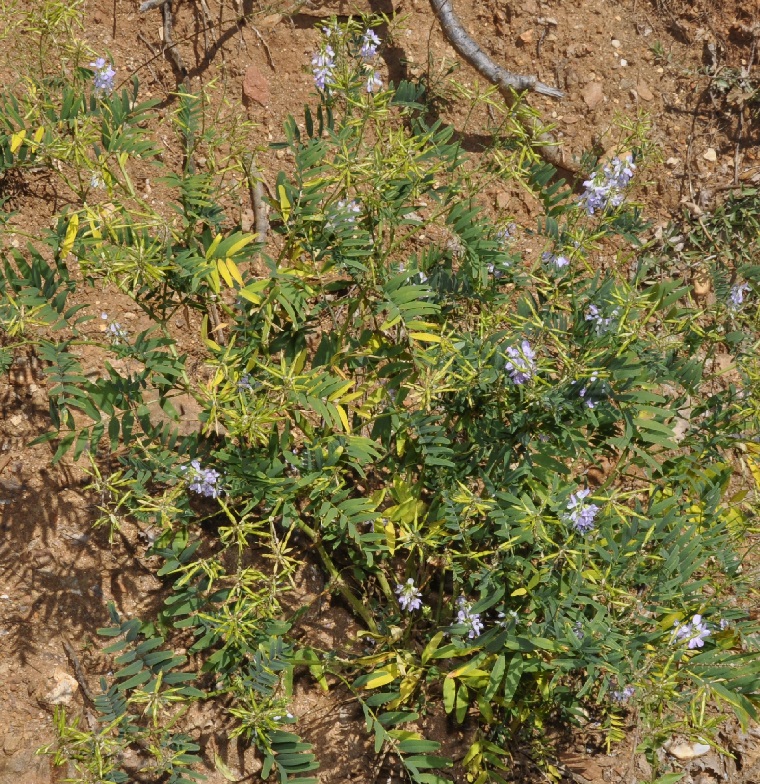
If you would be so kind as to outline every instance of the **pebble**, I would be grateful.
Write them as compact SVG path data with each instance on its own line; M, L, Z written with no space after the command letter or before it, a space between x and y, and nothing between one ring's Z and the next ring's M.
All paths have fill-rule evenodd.
M619 62L620 67L627 67L628 65L628 61L625 59L621 59Z
M679 158L674 157L670 157L665 161L665 165L669 168L673 169L679 166L681 162Z
M715 148L708 148L703 155L703 158L709 162L716 162L717 158L717 154Z
M668 748L668 753L682 761L687 761L703 755L709 752L711 748L708 744L695 743L691 744L687 743L681 743Z
M604 100L604 94L601 84L594 82L590 82L583 88L582 95L583 99L589 109L593 110Z
M636 88L638 94L641 99L648 102L653 100L654 96L651 90L647 84L643 81L639 81Z
M618 39L613 39L611 42L611 46L616 49L618 49L621 47L621 43Z

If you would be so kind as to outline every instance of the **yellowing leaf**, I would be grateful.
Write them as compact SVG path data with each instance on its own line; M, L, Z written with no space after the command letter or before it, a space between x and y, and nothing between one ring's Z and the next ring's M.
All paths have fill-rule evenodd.
M71 251L75 240L79 225L79 217L78 213L74 213L71 218L67 227L63 242L60 247L60 258L65 259Z
M423 342L441 343L442 341L441 336L429 333L412 332L408 335L414 339Z
M23 129L18 132L13 134L11 138L10 151L15 154L21 146L26 135L26 131L27 130Z
M283 216L283 220L286 222L288 221L291 211L291 205L287 197L285 189L283 185L278 185L278 192L280 203L281 211Z
M232 258L228 257L226 260L226 265L230 275L240 286L244 286L244 282L236 263L234 262Z
M205 257L208 261L212 258L214 253L222 240L222 234L217 234L206 252Z
M334 404L346 432L350 432L350 427L345 409L340 404Z
M511 598L512 597L522 596L527 594L527 589L523 587L517 589L510 594Z
M45 132L44 126L40 126L35 132L33 139L36 144L39 144L43 137Z
M236 242L233 245L226 249L226 253L229 262L229 257L233 257L241 250L255 239L255 235L248 235L244 236Z
M391 521L387 521L384 526L384 530L386 537L386 543L391 555L394 555L395 551L396 539L396 533L394 525Z
M368 681L364 684L364 688L368 689L375 688L386 685L394 680L396 676L393 672L386 670L379 670L370 677Z
M219 273L227 285L231 288L233 287L233 280L226 265L225 260L221 259L217 259L217 269Z

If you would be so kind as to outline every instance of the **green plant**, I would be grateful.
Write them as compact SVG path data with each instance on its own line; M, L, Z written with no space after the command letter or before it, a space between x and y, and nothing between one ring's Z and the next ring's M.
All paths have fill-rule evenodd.
M752 373L722 386L712 360L724 348L749 363L757 326L719 308L696 309L681 278L663 275L664 260L638 240L645 225L641 207L629 200L637 164L624 155L596 163L581 199L538 156L505 107L502 128L515 130L479 163L466 156L451 127L429 117L425 84L378 85L364 25L330 23L314 73L318 103L286 123L284 142L293 166L277 175L271 207L276 242L265 245L230 219L223 182L231 160L201 170L193 164L200 148L215 153L221 139L204 120L202 98L180 90L174 120L184 158L177 171L161 170L177 215L169 219L139 201L129 173L135 159L155 157L135 79L131 93L84 98L84 81L63 85L45 101L73 129L59 155L77 171L91 142L87 122L100 129L97 160L115 207L109 212L83 203L60 216L44 254L33 245L4 259L0 313L7 353L31 343L46 363L55 459L88 455L102 523L114 529L131 523L153 533L148 553L159 557L168 592L164 607L152 623L122 622L109 633L126 635L102 730L85 732L58 716L58 760L71 760L90 775L117 777L118 754L130 745L152 752L156 773L191 777L194 743L170 732L187 702L221 697L239 735L255 744L282 782L307 782L318 763L312 748L291 731L287 709L296 668L307 668L324 689L340 684L360 706L377 748L397 756L412 782L442 782L453 761L419 730L418 719L437 710L478 727L462 766L472 782L507 781L509 747L519 738L538 738L550 723L599 719L610 744L620 739L627 710L635 705L653 762L656 739L673 730L708 737L716 722L703 711L707 699L747 720L758 716L757 625L726 598L747 589L740 538L748 523L736 500L732 456L738 445L755 455L757 390ZM283 608L299 565L312 557L362 628L354 644L333 652L295 634L307 607ZM75 263L91 287L113 285L133 298L154 326L133 336L120 326L94 336L79 308L66 308ZM536 225L515 230L485 215L478 192L488 178L517 181L542 205ZM19 171L48 143L21 134L21 114L8 96L0 147ZM196 377L177 347L172 318L197 311L206 372ZM201 667L193 688L172 652L148 653L164 644L157 631L182 639ZM200 408L198 432L182 435L176 401L187 396ZM88 379L75 352L84 342L101 353L104 373ZM640 121L623 129L635 156L648 150ZM476 108L497 103L492 92L460 91ZM742 277L756 287L758 268L745 264ZM599 253L615 255L615 264L600 270ZM516 232L534 253L517 251Z

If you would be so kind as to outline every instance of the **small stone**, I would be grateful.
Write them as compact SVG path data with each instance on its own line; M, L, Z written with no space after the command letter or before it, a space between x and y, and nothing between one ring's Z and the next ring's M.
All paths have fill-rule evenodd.
M628 61L625 59L621 59L619 62L620 67L627 67L628 65Z
M270 102L270 93L268 81L261 71L254 65L250 65L246 71L243 83L243 101L244 105L249 106L253 101L265 107Z
M48 692L42 697L42 701L50 705L56 705L60 704L69 705L78 689L78 684L76 679L63 670L57 668L52 675L52 686Z
M500 209L506 209L509 203L509 195L504 191L499 191L496 195L496 206Z
M597 82L589 82L584 88L582 92L583 99L589 109L594 110L604 99L604 95L602 85Z
M519 40L524 44L528 44L533 42L534 38L534 31L531 29L525 31L518 36Z
M613 39L611 42L611 46L616 49L618 49L621 47L621 43L618 39Z
M715 148L709 148L704 152L703 157L707 162L716 162L717 158L717 154Z
M636 88L638 94L641 99L648 102L653 100L654 96L651 90L647 84L643 81L639 81Z
M271 29L277 25L283 18L282 14L277 13L268 15L257 21L257 27L265 29Z
M675 157L670 157L665 161L665 165L669 168L674 169L679 166L681 162L679 158Z
M697 743L692 744L686 743L681 743L669 748L667 753L682 761L687 761L708 753L711 748L709 745Z

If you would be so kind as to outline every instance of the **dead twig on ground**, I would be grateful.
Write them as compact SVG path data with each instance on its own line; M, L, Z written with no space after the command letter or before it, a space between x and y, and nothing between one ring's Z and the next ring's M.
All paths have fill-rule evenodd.
M495 63L468 34L454 12L451 0L430 0L432 8L446 38L461 57L489 82L496 85L507 103L512 106L515 101L515 93L530 91L556 98L564 98L564 92L540 81L537 76L516 74ZM538 146L539 154L556 168L568 169L555 138L543 129L543 125L527 108L518 107L516 117Z

